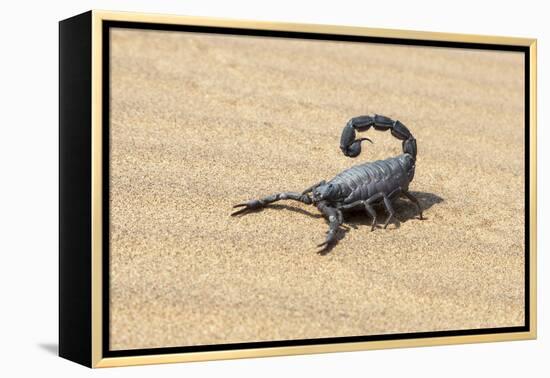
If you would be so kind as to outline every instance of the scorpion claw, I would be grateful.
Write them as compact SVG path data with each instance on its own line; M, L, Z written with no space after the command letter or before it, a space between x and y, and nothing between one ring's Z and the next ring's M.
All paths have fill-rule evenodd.
M255 210L260 208L264 205L261 201L257 200L252 200L247 202L238 204L233 206L233 208L237 208L242 207L242 209L240 209L232 213L231 216L236 216L240 214L244 213L250 210Z
M318 248L326 249L328 246L336 241L336 238L334 232L328 231L327 234L328 234L325 241L317 245Z
M326 238L328 239L323 242L317 245L318 248L322 248L323 249L329 246L333 241L334 240L329 240L329 237Z
M245 208L242 208L244 209L241 209L232 213L231 212L231 216L236 216L243 213L249 209Z

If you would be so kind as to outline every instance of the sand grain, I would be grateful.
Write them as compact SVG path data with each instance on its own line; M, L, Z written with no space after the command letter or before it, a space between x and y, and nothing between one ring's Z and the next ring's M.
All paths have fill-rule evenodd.
M519 53L205 35L120 29L112 32L111 111L111 349L122 349L459 329L522 325L524 315L523 58ZM314 246L323 240L327 225L314 208L291 202L240 218L228 217L235 203L284 190L299 191L360 161L386 158L400 153L400 144L388 133L368 132L376 144L367 146L357 161L346 158L338 149L340 131L349 117L377 112L405 122L417 139L419 148L416 177L410 187L423 204L426 221L414 220L414 207L404 200L395 204L401 226L369 232L368 217L353 217L345 237L327 256L316 255Z

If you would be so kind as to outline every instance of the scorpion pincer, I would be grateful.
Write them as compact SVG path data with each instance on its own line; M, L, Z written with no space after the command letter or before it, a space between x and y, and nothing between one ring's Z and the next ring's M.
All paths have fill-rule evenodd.
M311 186L302 192L286 192L278 193L259 199L252 200L234 206L234 208L243 207L230 215L233 216L260 209L274 202L281 200L292 200L301 202L308 205L315 205L328 221L329 227L325 241L318 245L324 249L337 241L337 232L344 221L344 213L352 209L363 208L366 213L372 217L371 232L375 228L377 221L377 213L374 206L378 204L382 204L388 214L383 226L386 228L395 214L392 204L393 200L401 196L410 200L417 208L419 215L419 219L423 219L422 212L418 199L407 190L414 176L417 151L416 140L406 126L399 121L380 115L352 117L348 122L341 133L340 148L344 155L353 158L357 157L361 152L361 143L366 140L372 142L369 138L356 139L356 132L363 132L368 130L372 127L376 130L385 131L390 130L392 135L402 142L402 154L388 159L358 164L341 172L329 181L323 181Z

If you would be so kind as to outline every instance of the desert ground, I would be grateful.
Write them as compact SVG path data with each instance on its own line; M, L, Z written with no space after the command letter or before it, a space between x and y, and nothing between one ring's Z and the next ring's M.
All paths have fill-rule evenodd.
M114 350L144 348L515 326L524 324L524 55L510 52L402 46L117 29L111 33L110 214L110 348ZM338 243L325 254L318 254L316 245L324 240L328 225L316 208L288 200L241 217L230 217L234 204L283 191L300 191L355 164L400 155L402 144L388 133L371 130L358 136L373 138L374 144L363 143L363 154L352 160L339 151L340 132L350 117L375 112L404 122L418 141L418 157L411 192L419 198L426 220L418 220L414 206L406 200L395 201L398 223L370 232L370 217L360 213L347 218Z

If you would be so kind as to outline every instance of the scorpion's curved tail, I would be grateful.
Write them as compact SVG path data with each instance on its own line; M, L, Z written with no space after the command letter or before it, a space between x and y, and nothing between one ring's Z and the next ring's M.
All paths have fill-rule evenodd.
M371 116L367 115L355 117L349 120L342 132L340 144L340 148L344 154L349 157L357 157L361 152L361 141L366 140L371 141L367 138L356 139L356 131L362 132L367 130L372 127L377 130L385 131L390 129L393 136L402 141L403 152L410 155L416 161L417 149L416 140L406 126L397 120L393 120L387 117L380 115L375 115Z

